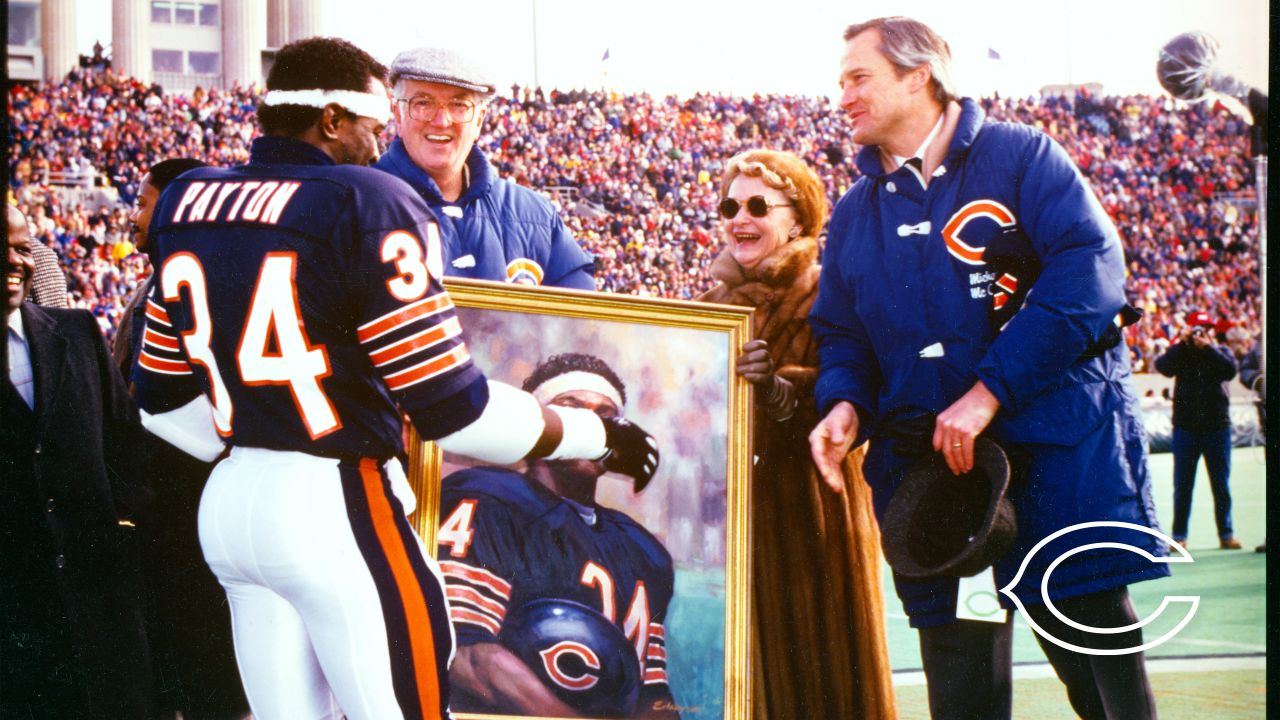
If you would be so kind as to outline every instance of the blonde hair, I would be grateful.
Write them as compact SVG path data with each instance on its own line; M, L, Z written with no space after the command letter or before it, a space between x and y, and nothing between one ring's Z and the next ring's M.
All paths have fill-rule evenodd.
M727 161L720 186L720 195L725 198L733 181L739 176L760 178L766 185L782 192L793 204L803 236L817 236L827 219L828 209L825 188L815 172L799 157L789 152L760 149L752 149L734 156Z

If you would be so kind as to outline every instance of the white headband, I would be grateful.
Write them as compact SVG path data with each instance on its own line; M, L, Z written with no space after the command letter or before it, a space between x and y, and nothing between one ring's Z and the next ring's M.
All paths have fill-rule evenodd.
M355 114L371 118L385 125L391 120L390 99L384 95L348 90L270 90L260 102L264 105L301 105L323 109L330 104L338 104Z
M540 403L547 404L558 395L575 390L586 390L598 393L610 399L621 412L624 404L617 388L604 377L596 373L574 370L548 379L534 389L532 393Z

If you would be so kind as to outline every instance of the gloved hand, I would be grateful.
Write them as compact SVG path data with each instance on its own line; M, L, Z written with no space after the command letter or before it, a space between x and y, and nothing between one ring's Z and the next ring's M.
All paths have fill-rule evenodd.
M792 383L774 374L773 362L769 353L767 342L761 339L755 339L743 345L742 352L735 360L735 372L756 386L761 395L765 410L769 417L777 422L789 419L794 413L797 402Z
M770 390L764 399L766 412L771 419L778 422L789 420L794 414L798 401L793 384L789 380L773 374Z
M767 382L771 383L773 376L773 365L766 340L757 339L743 344L742 353L735 359L735 368L736 372L754 385L759 386ZM760 388L764 391L769 388Z
M659 452L657 444L653 437L639 426L627 420L618 418L600 418L605 429L607 453L601 458L607 470L630 476L634 479L633 489L636 493L643 491L656 472L659 462Z

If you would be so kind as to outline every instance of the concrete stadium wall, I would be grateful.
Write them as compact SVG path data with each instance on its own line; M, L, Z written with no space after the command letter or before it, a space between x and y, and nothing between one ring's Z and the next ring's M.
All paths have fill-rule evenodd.
M1174 380L1157 374L1136 374L1135 383L1139 397L1143 424L1149 439L1151 452L1170 452L1172 404L1165 396L1172 397ZM1229 383L1231 402L1229 411L1233 426L1233 439L1235 447L1246 447L1262 444L1262 437L1252 393L1235 379Z

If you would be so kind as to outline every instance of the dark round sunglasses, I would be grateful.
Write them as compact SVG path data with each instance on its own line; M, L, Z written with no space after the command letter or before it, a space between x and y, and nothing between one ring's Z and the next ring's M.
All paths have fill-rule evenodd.
M747 198L745 205L750 216L757 218L766 217L771 209L779 207L789 207L792 203L770 203L760 194ZM724 219L731 220L737 216L742 206L738 200L731 198L724 198L719 205L719 211Z

